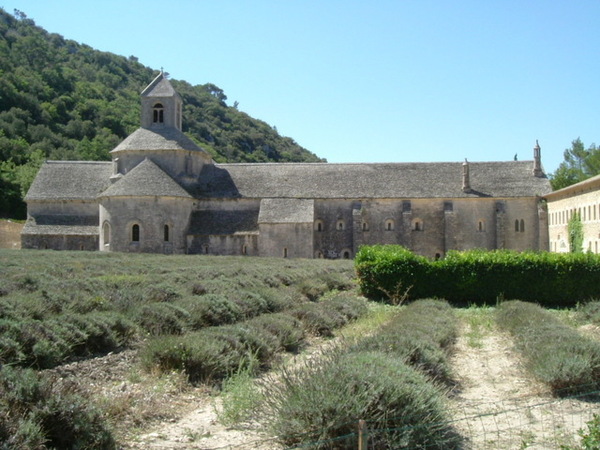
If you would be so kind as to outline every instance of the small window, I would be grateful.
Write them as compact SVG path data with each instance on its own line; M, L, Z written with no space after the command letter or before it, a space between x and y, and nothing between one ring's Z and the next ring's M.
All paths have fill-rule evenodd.
M158 103L154 105L153 110L153 123L164 123L164 108L162 104Z
M395 223L393 219L387 219L384 224L384 227L385 231L393 231L395 228Z
M322 232L324 228L323 225L323 221L319 219L315 221L315 231L320 232Z
M479 220L478 223L478 231L481 232L485 232L485 221L481 220Z
M521 219L520 222L520 232L524 232L525 230L525 223L523 219Z
M320 251L316 251L316 255L315 253L316 258L321 259L323 259L323 253Z
M288 250L289 249L285 248L283 250L283 257L286 258L288 257Z
M369 230L368 224L367 222L363 222L362 225L362 231L365 232Z
M103 237L105 247L110 245L110 239L111 235L110 224L107 222L105 222L103 226Z
M413 221L413 228L412 226L413 231L422 231L424 230L423 223L421 220L418 219Z
M170 240L170 232L169 225L164 225L164 229L163 232L164 236L164 240L165 242L169 242Z
M247 255L247 247L248 246L244 245L242 247L242 255Z
M208 245L204 245L204 254L209 254L209 247Z
M336 230L340 231L344 231L345 229L345 224L344 220L341 220L341 219L336 222Z
M350 259L350 252L348 251L344 251L343 254L343 259Z
M134 224L132 227L131 232L131 241L134 242L139 242L140 240L140 228L138 224Z
M519 219L515 220L515 232L519 232L519 220L517 220Z

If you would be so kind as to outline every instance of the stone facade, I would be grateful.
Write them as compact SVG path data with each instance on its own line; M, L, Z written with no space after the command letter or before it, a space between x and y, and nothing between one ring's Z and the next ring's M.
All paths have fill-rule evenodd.
M552 190L541 166L539 145L535 147L533 161L363 164L296 163L280 164L215 164L209 155L182 133L182 100L162 73L141 94L141 127L111 151L112 162L100 163L48 161L42 166L27 196L28 220L22 232L22 247L178 254L191 253L299 258L353 258L360 246L374 244L400 244L431 258L443 257L450 249L464 250L472 248L530 250L548 250L547 213L540 198Z
M600 250L600 175L546 195L548 214L550 251L562 253L571 251L568 234L568 223L575 213L579 214L583 227L583 250L598 254Z

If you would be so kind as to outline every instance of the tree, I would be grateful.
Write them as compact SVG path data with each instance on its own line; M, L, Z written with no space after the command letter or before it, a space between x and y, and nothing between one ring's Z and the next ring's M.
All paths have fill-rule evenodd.
M571 253L583 253L583 242L584 238L583 233L583 226L581 220L580 214L578 212L574 212L571 218L568 223L568 234L570 250Z
M596 175L600 174L600 149L594 143L586 150L583 143L578 137L576 140L572 141L571 148L564 150L564 160L553 174L551 174L550 179L553 189L557 190L579 182Z

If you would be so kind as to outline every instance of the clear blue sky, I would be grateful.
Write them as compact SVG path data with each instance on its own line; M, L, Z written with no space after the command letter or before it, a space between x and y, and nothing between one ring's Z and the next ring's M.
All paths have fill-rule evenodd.
M504 0L491 1L311 0L187 0L101 0L0 0L0 5L11 14L16 7L43 28L92 47L126 56L135 55L143 65L169 72L172 78L196 84L213 83L223 89L230 105L237 101L241 110L276 127L281 134L294 138L299 144L331 162L476 161L531 159L536 138L542 147L542 161L547 172L555 171L571 141L579 136L586 146L600 142L600 1Z

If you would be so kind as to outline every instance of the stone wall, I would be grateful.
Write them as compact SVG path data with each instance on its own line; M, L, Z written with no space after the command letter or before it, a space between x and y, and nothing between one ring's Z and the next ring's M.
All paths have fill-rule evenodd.
M253 234L219 235L198 235L200 236L190 235L187 236L187 252L190 254L202 254L225 255L234 256L238 255L253 256L259 256L258 239L258 233Z
M21 232L23 228L24 224L20 223L13 222L9 220L0 220L0 248L4 248L17 249L21 248Z
M259 227L258 246L259 244L259 255L269 257L300 258L313 258L313 223L281 223L277 224L261 223Z
M538 207L538 198L525 198L500 200L491 198L468 198L464 199L414 199L410 200L388 199L343 201L339 200L315 200L314 251L315 257L341 258L349 248L351 258L362 245L395 244L404 246L419 254L433 258L442 257L450 250L466 250L475 248L490 249L504 248L518 250L545 250L548 244L545 231L545 212Z
M136 252L167 253L181 254L186 253L187 244L186 239L192 205L192 199L168 197L115 197L103 199L100 205L100 250L107 251ZM136 225L139 232L137 241L133 233ZM168 241L164 227L168 226Z
M71 250L97 251L99 246L99 237L96 235L22 235L21 240L22 248L35 249Z

